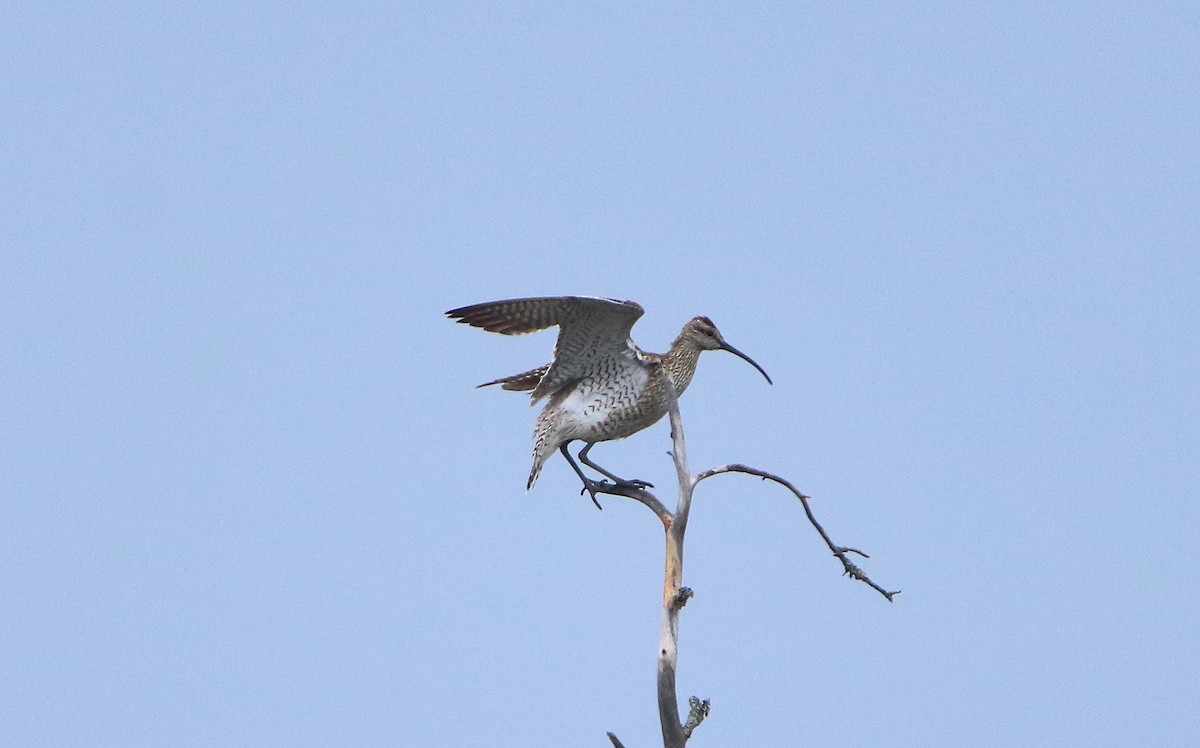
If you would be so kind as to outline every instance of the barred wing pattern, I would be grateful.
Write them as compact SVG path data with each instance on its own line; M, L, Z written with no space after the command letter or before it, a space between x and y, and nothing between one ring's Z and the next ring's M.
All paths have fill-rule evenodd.
M533 390L549 370L551 365L547 364L519 374L501 378L478 385L477 388L487 387L499 384L502 389L510 391L529 391Z
M572 382L601 374L610 375L623 367L640 361L642 355L631 342L630 333L633 325L643 313L643 308L635 302L592 297L575 297L571 296L516 299L479 304L452 310L446 314L462 323L504 334L523 334L558 325L559 333L555 348L554 360L531 394L535 402Z

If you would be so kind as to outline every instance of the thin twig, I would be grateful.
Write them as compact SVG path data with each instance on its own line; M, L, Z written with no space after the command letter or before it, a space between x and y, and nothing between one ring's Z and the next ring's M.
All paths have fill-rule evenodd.
M771 480L785 487L799 499L810 522L818 532L833 553L843 564L845 574L856 580L861 581L873 588L891 602L900 591L888 591L874 582L857 566L849 560L847 553L854 553L865 558L870 558L866 554L856 549L836 545L816 518L808 501L810 497L801 492L787 480L774 474L741 464L730 464L707 470L697 476L695 480L696 484L706 479L720 474L736 472L754 475L766 480Z
M619 740L612 732L606 732L607 735L610 740L615 748L625 748L623 744Z

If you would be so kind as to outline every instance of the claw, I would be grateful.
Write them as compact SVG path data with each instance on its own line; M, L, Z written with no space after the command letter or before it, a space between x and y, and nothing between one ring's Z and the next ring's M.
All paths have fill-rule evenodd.
M599 503L596 497L597 489L605 484L605 481L595 481L588 479L584 479L584 486L580 492L581 497L585 492L589 494L592 501L598 509L602 511L603 507Z
M596 481L586 477L580 472L580 476L584 483L583 487L580 491L580 495L588 494L598 509L603 510L597 499L597 493L599 493L601 488L614 487L631 487L637 490L643 490L649 488L654 488L653 484L646 481L636 479L632 480L621 480L614 482L603 480Z

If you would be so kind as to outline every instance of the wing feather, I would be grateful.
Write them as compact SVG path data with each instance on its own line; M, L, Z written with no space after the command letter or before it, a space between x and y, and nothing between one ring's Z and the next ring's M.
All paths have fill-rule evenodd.
M447 315L463 323L504 334L524 334L557 325L559 329L553 362L533 390L532 397L536 401L570 383L596 375L603 370L611 371L639 360L640 353L630 340L631 328L644 311L636 302L594 297L569 296L514 299L473 305L449 311Z

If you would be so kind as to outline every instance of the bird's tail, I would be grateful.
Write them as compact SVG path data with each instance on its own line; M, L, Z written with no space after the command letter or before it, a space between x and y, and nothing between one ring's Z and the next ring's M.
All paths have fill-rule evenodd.
M545 462L558 448L561 440L557 439L558 414L551 411L544 411L538 419L535 428L534 437L533 464L527 483L527 490L531 489L536 481Z
M533 391L549 369L551 364L547 364L519 374L501 378L479 385L480 388L499 384L502 389L510 391Z

